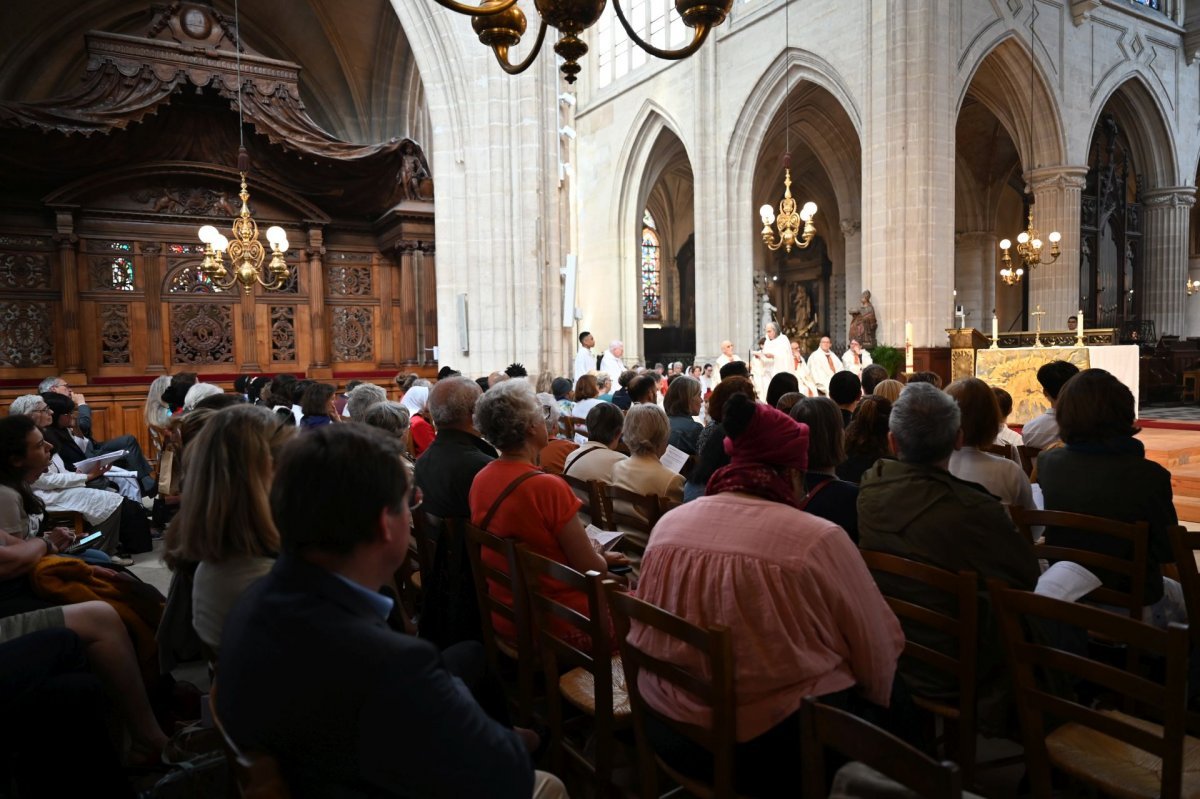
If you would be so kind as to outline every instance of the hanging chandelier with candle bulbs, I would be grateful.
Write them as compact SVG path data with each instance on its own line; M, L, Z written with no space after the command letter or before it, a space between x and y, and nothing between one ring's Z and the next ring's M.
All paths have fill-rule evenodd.
M526 70L537 57L550 26L562 33L553 50L564 60L560 68L568 83L574 83L581 68L577 61L589 50L580 35L597 22L604 10L607 0L533 0L533 5L541 20L535 43L524 60L515 64L509 61L508 51L519 44L527 28L527 16L516 0L483 0L477 5L448 0L435 0L439 5L472 18L472 25L481 43L492 49L501 68L509 74L518 74ZM683 59L695 53L703 44L713 29L723 23L735 0L675 0L675 8L683 23L694 30L692 42L682 48L671 50L658 48L641 39L629 23L619 0L612 0L615 12L628 37L641 48L654 57L670 60Z
M772 252L784 247L786 253L790 253L793 247L803 249L808 247L816 232L812 221L818 209L815 203L807 201L797 213L797 203L791 194L790 108L790 74L785 69L785 90L784 99L785 121L785 152L783 157L784 177L784 193L779 205L778 214L768 203L760 207L759 213L763 226L761 234L764 243ZM784 5L785 13L785 54L790 53L790 0L786 0Z
M1034 225L1032 207L1030 207L1027 222L1027 229L1018 234L1016 248L1018 259L1015 269L1010 252L1012 245L1009 239L1003 239L1000 243L1003 267L1000 272L1002 278L1007 285L1013 285L1019 282L1025 273L1041 265L1049 265L1058 259L1061 254L1060 246L1061 234L1056 231L1050 233L1048 237L1050 247L1048 259L1044 258L1044 243Z
M244 144L243 89L241 67L240 14L236 0L234 6L236 68L239 128L239 148L237 158L237 166L240 176L240 211L232 224L233 239L226 238L214 225L203 225L198 232L198 237L205 246L204 257L201 267L202 274L218 288L228 289L239 283L247 294L253 292L256 283L270 290L282 289L289 279L289 269L284 258L289 246L285 231L280 226L271 226L267 231L267 240L272 252L272 257L266 270L262 269L266 251L258 237L258 227L250 212L247 174L250 170L250 159ZM227 254L232 268L228 270L223 262Z

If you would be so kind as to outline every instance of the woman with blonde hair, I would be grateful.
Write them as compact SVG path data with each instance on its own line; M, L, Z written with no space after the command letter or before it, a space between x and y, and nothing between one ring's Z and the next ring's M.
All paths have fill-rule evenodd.
M877 384L871 395L882 397L890 402L896 402L905 385L894 379L887 379Z
M144 406L144 419L148 428L162 427L166 425L170 417L170 411L163 399L163 394L172 381L169 375L160 375L150 384Z
M167 534L167 548L179 559L198 563L192 593L194 627L201 640L215 651L219 648L221 631L225 618L242 592L270 569L280 548L279 536L270 511L269 491L273 475L275 454L295 429L283 425L277 416L265 408L242 405L213 413L184 455L186 467L181 507Z

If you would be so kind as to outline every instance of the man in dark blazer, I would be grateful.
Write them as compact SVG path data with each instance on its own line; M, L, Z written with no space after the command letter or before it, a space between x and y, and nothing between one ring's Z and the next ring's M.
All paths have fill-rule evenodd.
M550 775L536 774L519 734L489 718L431 644L393 630L387 623L393 600L377 592L404 560L410 539L409 491L397 444L353 425L330 425L296 437L283 449L271 493L272 511L284 552L272 570L242 596L226 623L223 634L216 709L233 740L243 749L264 751L278 758L292 794L298 796L493 797L519 799L566 796L560 783Z

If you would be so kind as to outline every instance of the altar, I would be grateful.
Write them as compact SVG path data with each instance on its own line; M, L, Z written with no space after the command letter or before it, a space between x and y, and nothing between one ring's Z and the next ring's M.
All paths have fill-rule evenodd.
M1133 345L1090 346L1015 347L991 349L979 349L975 351L975 375L992 386L1006 389L1013 396L1013 411L1008 420L1009 425L1023 425L1046 410L1049 405L1036 378L1037 371L1043 365L1055 360L1063 360L1075 364L1079 369L1098 368L1108 371L1129 388L1133 394L1136 416L1138 404L1140 347Z

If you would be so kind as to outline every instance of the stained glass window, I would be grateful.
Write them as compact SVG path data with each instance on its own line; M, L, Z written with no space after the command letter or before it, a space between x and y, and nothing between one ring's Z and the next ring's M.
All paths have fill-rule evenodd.
M120 242L114 241L109 243L109 247L111 250L123 252L132 252L132 244L128 242Z
M202 273L199 265L193 265L182 268L171 280L168 289L169 293L219 293L224 290L213 283L212 279Z
M134 265L131 259L123 257L115 257L111 263L111 288L115 290L126 291L132 291L135 289L134 282Z
M174 244L169 244L167 248L169 254L173 255L194 254L203 254L205 246L196 244L182 244L176 243Z
M644 214L641 241L641 276L643 319L647 321L660 321L662 317L661 300L661 280L660 247L654 219L647 210Z

